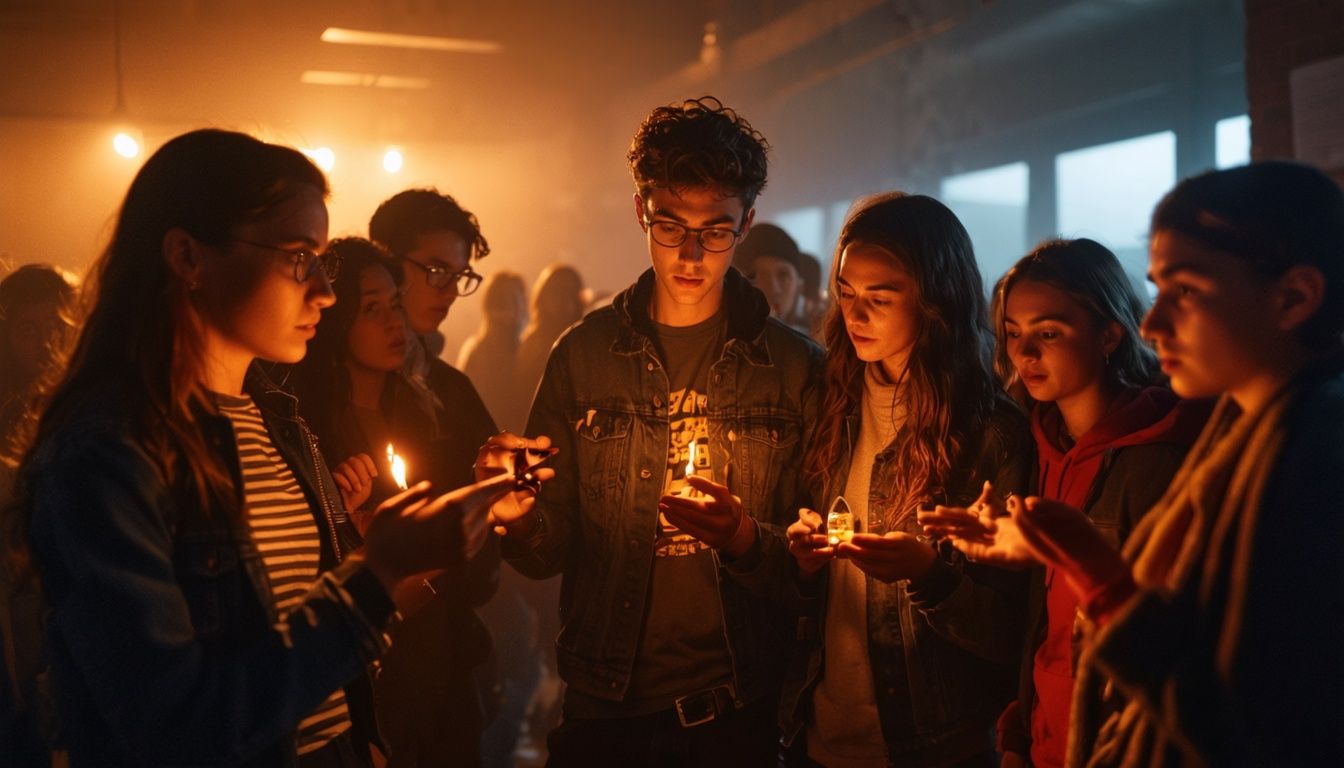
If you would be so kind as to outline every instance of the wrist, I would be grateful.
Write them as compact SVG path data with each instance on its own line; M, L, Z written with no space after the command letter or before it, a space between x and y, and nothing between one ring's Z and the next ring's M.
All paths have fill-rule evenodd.
M737 558L747 553L756 542L758 530L754 520L748 515L744 513L740 519L738 527L726 545L722 548L722 552L732 558Z

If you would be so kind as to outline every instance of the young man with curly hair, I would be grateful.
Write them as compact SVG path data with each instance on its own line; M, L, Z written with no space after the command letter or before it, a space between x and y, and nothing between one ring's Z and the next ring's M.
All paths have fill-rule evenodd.
M646 233L651 267L630 287L561 337L550 356L529 420L528 433L559 448L551 463L556 473L533 500L520 496L495 507L506 560L534 579L563 574L558 662L567 685L563 724L550 735L551 765L774 765L777 746L775 703L796 620L774 603L755 596L773 588L762 565L770 549L784 548L783 531L802 499L798 467L812 427L820 350L805 337L770 318L767 301L731 264L734 250L751 225L756 197L765 185L768 145L746 120L710 97L655 109L636 132L629 153L636 224ZM500 448L523 443L507 434L493 441Z

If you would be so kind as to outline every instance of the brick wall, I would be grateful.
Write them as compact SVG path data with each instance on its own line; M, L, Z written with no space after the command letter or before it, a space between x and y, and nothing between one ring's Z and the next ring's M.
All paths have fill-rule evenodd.
M1344 0L1244 0L1246 16L1246 60L1245 64L1253 159L1291 158L1294 153L1289 78L1292 69L1317 61L1344 55ZM1333 177L1344 186L1344 169L1333 169Z

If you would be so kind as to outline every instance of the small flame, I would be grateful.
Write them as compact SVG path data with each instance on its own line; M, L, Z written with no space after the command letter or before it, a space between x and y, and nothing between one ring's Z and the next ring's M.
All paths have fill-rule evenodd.
M386 451L392 474L394 480L399 489L404 490L408 488L406 480L406 465L403 459L394 452L393 444L388 443Z
M691 476L695 474L696 448L696 444L693 439L689 444L689 450L688 461L685 468L685 477L689 478Z

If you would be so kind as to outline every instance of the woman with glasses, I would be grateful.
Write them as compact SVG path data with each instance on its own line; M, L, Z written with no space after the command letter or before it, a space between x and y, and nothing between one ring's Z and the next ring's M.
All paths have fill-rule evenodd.
M471 482L471 464L453 458L462 448L440 426L449 420L443 408L422 384L401 373L409 344L397 281L402 269L382 248L365 239L350 237L331 241L325 254L340 261L343 279L334 284L336 303L322 311L322 321L293 377L302 415L315 433L324 459L334 467L334 478L359 527L376 505L399 493L388 459L389 446L408 468L407 481L427 479L444 488ZM491 598L498 580L499 552L495 537L487 537L469 554L466 568L438 574L410 585L398 602L417 608L391 630L392 643L373 686L379 727L390 765L476 765L482 714L473 672L490 654L490 637L473 611Z
M968 562L949 545L939 546L920 535L915 509L931 503L971 503L987 477L1004 489L1024 488L1032 457L1025 418L999 387L990 365L990 334L979 273L967 233L951 211L930 197L891 193L860 202L847 220L838 243L830 284L836 300L824 323L827 346L822 403L815 437L803 466L818 499L829 506L820 513L804 508L787 532L806 614L794 669L783 691L784 741L791 746L788 764L800 766L993 766L991 727L1014 689L1025 583L1017 574Z
M254 363L260 359L292 364L303 357L324 308L331 305L336 261L317 256L327 241L326 180L299 152L231 132L202 129L170 140L147 161L130 186L109 245L95 266L90 311L62 376L47 396L35 440L20 468L15 495L23 524L9 546L40 578L50 606L46 648L54 694L71 765L365 765L350 736L351 711L342 689L383 653L395 586L412 574L457 564L485 532L484 506L503 485L480 484L434 498L427 482L391 498L371 517L362 545L292 397L272 386Z

